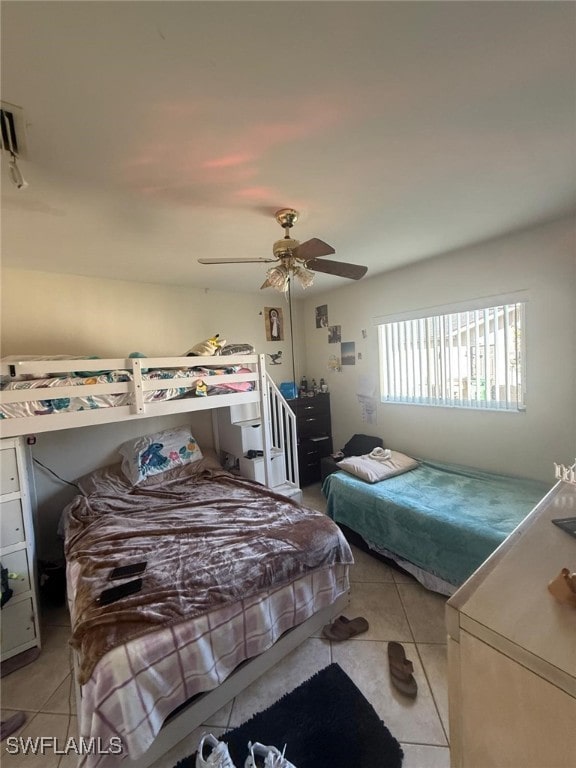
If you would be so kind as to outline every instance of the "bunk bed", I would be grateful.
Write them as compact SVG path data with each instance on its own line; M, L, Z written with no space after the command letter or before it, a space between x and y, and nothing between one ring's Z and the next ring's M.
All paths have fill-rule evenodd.
M0 366L0 436L5 437L114 422L260 401L264 371L263 355L232 355L223 357L123 358L106 359L94 358L19 360L1 361ZM215 395L219 397L217 405L212 399Z
M71 616L80 736L108 742L113 735L122 740L123 754L88 754L80 761L83 768L106 768L125 764L128 757L145 768L345 608L348 601L348 568L352 560L351 550L336 525L325 516L255 482L224 471L216 461L200 454L199 460L187 461L136 482L120 465L98 470L80 481L81 492L65 511L68 598ZM279 394L266 374L263 355L243 355L222 360L213 358L142 358L10 362L1 366L2 377L12 385L1 391L0 438L105 423L258 402L266 424L271 394ZM100 605L99 596L108 586L112 568L143 560L147 563L140 590L109 605ZM268 424L263 436L267 447L275 441Z
M449 596L469 577L524 519L551 487L539 481L487 472L459 465L420 460L412 462L400 473L377 482L369 482L347 471L337 471L326 477L322 488L327 500L327 514L348 532L358 536L367 549L391 560L418 579L427 588Z

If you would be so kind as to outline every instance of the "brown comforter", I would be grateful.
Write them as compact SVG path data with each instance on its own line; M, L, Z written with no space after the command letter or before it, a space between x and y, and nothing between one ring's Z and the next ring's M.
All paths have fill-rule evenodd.
M306 508L255 483L220 470L207 470L152 487L131 487L118 477L118 482L104 484L102 493L76 497L66 511L66 555L69 563L77 562L81 568L75 598L72 644L80 653L80 684L88 680L96 663L110 649L141 635L201 614L221 605L289 581L315 569L352 561L351 550L336 525L322 513ZM103 590L120 582L107 580L113 567L147 560L141 591L107 606L100 606L96 600Z

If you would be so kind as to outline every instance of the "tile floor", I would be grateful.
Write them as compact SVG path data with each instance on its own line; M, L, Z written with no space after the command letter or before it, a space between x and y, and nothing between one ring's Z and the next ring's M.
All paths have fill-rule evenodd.
M356 563L351 570L351 601L348 617L364 615L371 625L368 632L344 643L332 643L319 636L311 637L285 659L213 716L206 725L216 736L243 722L331 662L337 662L363 692L393 734L402 744L405 755L403 768L449 768L446 639L444 625L444 598L423 588L412 578L354 549ZM76 733L75 700L70 670L71 661L67 643L69 624L66 609L43 612L43 650L38 660L1 680L2 720L19 709L27 714L27 720L16 736L55 736L61 741ZM414 666L419 689L416 700L406 699L391 686L388 672L386 644L390 639L402 642ZM18 756L7 754L3 741L0 762L6 768L72 768L76 761L72 755ZM185 738L155 764L153 768L172 768L181 759L194 751L203 728ZM325 509L319 486L305 488L304 503L319 509Z

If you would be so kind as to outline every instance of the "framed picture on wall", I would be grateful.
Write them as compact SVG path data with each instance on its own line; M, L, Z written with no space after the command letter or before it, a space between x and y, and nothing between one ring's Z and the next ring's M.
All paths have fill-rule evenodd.
M355 342L341 342L341 357L342 365L355 365L356 360L355 357Z
M326 305L316 306L315 313L316 328L327 328L329 323L328 322L328 306Z
M333 325L328 327L328 343L341 343L341 325Z
M266 340L274 342L284 340L283 317L283 313L282 308L276 307L265 307L264 312L266 331Z

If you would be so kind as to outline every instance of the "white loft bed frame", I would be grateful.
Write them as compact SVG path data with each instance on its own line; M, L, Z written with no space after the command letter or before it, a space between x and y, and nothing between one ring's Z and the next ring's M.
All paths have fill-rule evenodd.
M114 406L71 412L17 417L0 420L0 437L9 437L178 413L192 412L246 403L260 402L265 376L264 355L232 355L211 357L123 358L104 359L46 360L0 363L0 374L4 381L27 375L38 378L48 378L56 368L59 372L92 371L113 370L127 370L133 377L133 381L108 384L85 384L81 386L49 387L0 391L0 403L12 403L84 396L126 393L132 394L130 405ZM192 388L200 380L214 385L252 381L255 388L251 391L145 403L143 397L145 391L178 388ZM240 365L252 369L251 373L203 375L194 372L187 378L145 380L142 375L143 369L180 369L215 365L225 366Z
M270 449L279 443L287 444L294 457L296 453L296 435L295 416L266 372L265 356L261 354L208 357L84 359L48 361L44 360L0 363L2 379L16 378L26 374L43 379L56 369L60 372L116 370L127 370L132 373L133 381L122 383L7 390L0 391L0 403L9 403L103 394L130 392L132 404L71 412L0 419L0 438L23 436L44 432L179 413L185 413L251 403L260 403L266 480L271 476ZM167 720L152 746L138 761L138 768L146 768L254 681L336 616L345 611L349 598L347 593L340 596L337 600L285 634L266 652L245 662L214 690L201 694ZM253 381L255 387L252 391L145 403L143 397L145 391L195 386L199 378L211 384ZM240 365L252 369L251 373L219 374L204 376L191 372L190 378L143 380L142 368L179 369L198 366L218 366ZM271 402L273 398L276 417L281 409L284 418L271 418ZM297 462L294 458L296 484L298 484ZM77 685L77 702L81 697L81 688ZM75 670L78 661L74 653Z
M0 361L0 374L3 381L18 380L23 377L48 378L55 369L62 373L71 373L80 370L90 372L125 370L131 374L133 380L126 382L89 384L52 387L46 386L23 389L0 390L0 404L12 404L55 399L129 393L131 405L111 406L67 412L42 414L0 419L0 438L30 435L45 432L175 414L211 410L240 405L259 404L263 428L262 432L265 482L269 487L272 474L271 459L274 449L280 449L287 454L287 486L297 490L299 486L295 416L266 370L264 354L198 357L131 358ZM144 392L178 388L193 388L200 380L210 386L243 382L253 382L255 388L246 392L235 392L152 402L144 402ZM146 380L142 372L148 369L176 370L197 367L226 367L237 365L251 369L251 373L230 373L205 375L191 370L189 377ZM218 449L218 434L215 415L213 414L214 445Z

